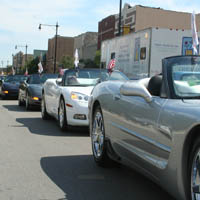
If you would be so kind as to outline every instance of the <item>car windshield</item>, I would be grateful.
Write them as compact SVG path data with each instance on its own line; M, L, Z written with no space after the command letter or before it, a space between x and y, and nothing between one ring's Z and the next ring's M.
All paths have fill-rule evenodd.
M40 82L42 83L46 83L44 82L48 79L54 79L58 78L58 74L42 74L40 78Z
M173 86L176 97L177 96L181 98L188 98L199 97L200 95L200 57L194 56L196 57L180 57L176 58L176 62L173 63L171 69Z
M11 75L7 76L4 80L4 82L20 82L26 79L26 76L22 75Z
M42 84L48 79L56 78L55 79L58 77L58 74L44 74L40 75L38 74L35 74L31 75L28 81L29 84Z
M89 70L83 69L85 70L78 70L80 71L72 70L68 70L66 74L65 82L65 86L91 86L96 85L99 81L116 80L128 80L128 78L122 73L118 71L115 71L110 74L108 73L106 69L87 69Z

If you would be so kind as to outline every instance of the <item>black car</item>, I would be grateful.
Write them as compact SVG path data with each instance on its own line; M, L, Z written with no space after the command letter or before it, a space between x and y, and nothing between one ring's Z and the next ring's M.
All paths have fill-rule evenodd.
M0 81L3 81L4 80L6 76L4 75L0 75Z
M5 98L10 97L17 98L18 97L18 93L19 87L20 82L21 82L27 79L27 76L21 75L9 75L7 76L6 76L4 80L0 80L0 94L2 98L3 99L7 99Z
M43 75L37 74L33 74L29 76L28 79L21 83L19 87L18 104L20 106L25 105L27 110L28 110L33 106L35 106L40 107L41 103L42 91L42 86L47 79L53 78L57 78L58 76L58 74L41 74Z

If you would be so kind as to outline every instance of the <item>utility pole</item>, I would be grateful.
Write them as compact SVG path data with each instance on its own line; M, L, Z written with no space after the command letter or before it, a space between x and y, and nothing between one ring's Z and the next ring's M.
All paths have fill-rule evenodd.
M121 12L122 4L122 0L120 0L119 9L119 17L118 30L118 36L121 36Z
M58 28L59 26L57 21L56 25L43 24L39 24L39 30L41 30L41 27L44 26L52 26L56 27L55 43L55 47L54 58L54 67L53 71L55 75L56 71L56 65L57 51L57 42L58 32Z

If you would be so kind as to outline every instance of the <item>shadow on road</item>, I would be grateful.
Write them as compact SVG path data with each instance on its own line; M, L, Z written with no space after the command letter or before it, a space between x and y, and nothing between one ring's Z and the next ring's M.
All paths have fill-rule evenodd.
M12 105L3 105L3 107L10 111L18 112L36 112L40 111L40 108L39 107L35 107L33 108L29 111L27 111L25 107L24 106Z
M45 157L41 159L40 163L43 170L46 174L59 188L63 190L65 194L65 198L61 200L162 200L175 200L158 186L152 182L141 175L130 169L123 166L118 168L111 168L107 169L98 167L94 162L92 155L81 155L79 156L69 156L49 157Z
M23 126L28 128L31 133L34 134L50 136L72 136L80 136L84 137L84 136L88 137L89 135L88 129L84 127L76 128L77 127L72 128L71 127L69 131L62 132L59 128L57 124L56 120L47 120L45 121L40 118L16 118L16 121L23 125Z

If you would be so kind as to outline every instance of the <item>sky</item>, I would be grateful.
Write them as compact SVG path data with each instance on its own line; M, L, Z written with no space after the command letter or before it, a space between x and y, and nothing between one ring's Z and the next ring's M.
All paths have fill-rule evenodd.
M39 24L45 24L54 25L58 22L59 27L58 30L58 34L62 36L69 36L73 37L88 31L98 32L98 22L104 18L112 14L117 14L119 11L119 0L46 0L0 0L0 20L1 18L0 27L0 67L6 67L7 64L12 64L12 54L15 54L20 51L25 52L25 45L28 45L28 54L33 54L33 49L47 50L48 46L48 39L54 37L56 31L55 27L43 26L41 30L38 30ZM153 0L122 0L122 5L128 2L131 6L140 5L154 7L159 7L165 9L186 12L190 12L200 13L200 2L196 0ZM17 44L18 48L14 49Z

